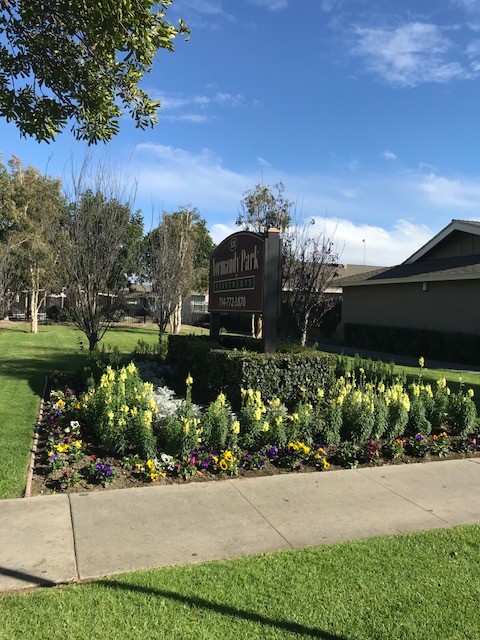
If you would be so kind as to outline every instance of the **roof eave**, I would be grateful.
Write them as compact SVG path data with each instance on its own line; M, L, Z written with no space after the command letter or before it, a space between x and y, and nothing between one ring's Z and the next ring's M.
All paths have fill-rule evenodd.
M460 231L480 235L480 226L471 224L469 222L460 220L452 220L447 226L438 233L429 241L407 259L401 264L411 264L416 262L429 251L433 248L454 231Z
M400 278L387 278L375 280L365 280L342 284L343 289L344 288L355 286L375 285L400 284L430 282L436 282L462 280L480 280L480 272L475 274L455 274L440 276L434 276L426 274Z

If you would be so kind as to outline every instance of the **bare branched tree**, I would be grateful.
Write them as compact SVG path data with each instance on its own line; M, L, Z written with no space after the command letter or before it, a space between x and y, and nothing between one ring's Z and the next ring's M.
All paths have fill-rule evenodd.
M129 224L138 224L124 191L114 174L105 169L98 170L91 188L86 188L86 176L83 168L81 173L75 184L74 199L69 208L69 214L64 237L61 263L66 284L70 315L76 326L84 332L89 342L89 349L93 350L112 323L112 316L117 306L122 289L125 284L125 247L129 237Z
M283 240L283 267L282 271L283 289L286 299L300 332L301 345L305 346L309 331L314 325L318 324L323 316L333 305L333 299L324 292L335 274L339 255L334 248L334 232L329 236L325 229L319 232L315 230L315 219L309 222L297 224L291 227L285 232Z
M196 243L192 212L186 207L174 213L164 213L160 224L147 235L146 240L145 267L145 278L151 285L151 292L147 298L147 312L152 315L159 327L159 342L163 340L163 335L172 316L181 312L182 297L187 293L192 284L194 273L194 254ZM177 316L175 323L175 329L180 327L180 320Z

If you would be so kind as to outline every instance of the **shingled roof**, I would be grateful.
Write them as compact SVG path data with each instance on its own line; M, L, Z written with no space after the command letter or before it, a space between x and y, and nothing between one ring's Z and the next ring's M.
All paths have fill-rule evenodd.
M417 282L441 280L480 279L480 255L445 259L432 260L409 264L404 263L393 267L373 271L342 279L337 282L338 286L348 286L364 284L382 284L398 282Z

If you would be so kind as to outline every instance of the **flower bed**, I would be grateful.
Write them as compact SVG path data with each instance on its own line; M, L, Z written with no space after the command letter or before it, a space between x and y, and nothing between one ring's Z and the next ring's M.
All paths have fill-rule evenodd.
M368 381L364 372L339 377L329 389L305 389L305 399L289 410L278 396L265 402L258 390L241 389L242 408L234 414L223 392L203 410L191 401L193 379L187 376L185 399L176 398L167 387L156 388L142 380L135 364L116 370L108 367L97 384L92 381L86 391L79 394L72 388L60 386L52 391L45 409L32 489L34 493L71 492L193 480L200 481L236 476L268 475L296 471L324 471L340 468L480 455L480 438L472 391L461 388L458 394L451 394L444 380L439 380L434 388L422 381L421 368L417 380L407 387L399 381L388 384Z

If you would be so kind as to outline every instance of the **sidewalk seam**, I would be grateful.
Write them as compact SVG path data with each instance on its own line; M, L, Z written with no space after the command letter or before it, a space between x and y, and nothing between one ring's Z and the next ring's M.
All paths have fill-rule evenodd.
M374 479L369 476L362 473L360 469L357 469L357 472L365 478L380 486L388 491L389 491L413 505L419 508L430 515L433 516L449 526L454 526L450 522L439 516L432 511L430 511L417 503L391 488L386 486L382 483Z
M237 491L247 502L263 519L269 526L273 528L276 533L284 540L291 549L295 548L293 544L274 526L258 508L254 505L236 485L233 481L229 480L230 483Z
M70 518L72 534L73 544L74 558L75 570L77 581L81 579L79 570L77 550L77 546L75 532L73 514L71 500L71 495L67 495L68 499Z

